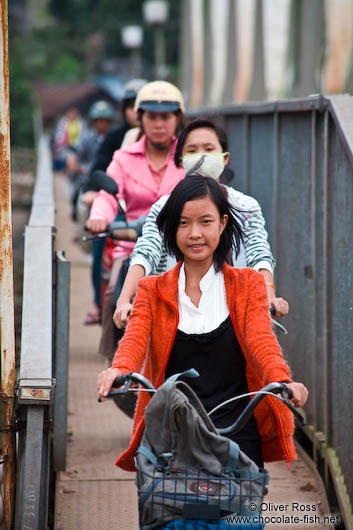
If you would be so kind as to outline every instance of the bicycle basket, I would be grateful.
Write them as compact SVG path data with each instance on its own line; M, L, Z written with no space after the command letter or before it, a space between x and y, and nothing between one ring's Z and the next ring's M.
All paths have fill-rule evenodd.
M201 528L219 529L224 528L231 529L230 517L236 515L243 515L252 517L260 514L260 508L265 492L265 487L268 481L268 476L266 470L260 470L256 472L245 469L233 471L224 468L220 476L213 475L204 470L168 470L164 471L156 464L152 472L140 471L146 468L146 455L138 454L136 458L140 524L141 530L150 530L162 528L173 528L172 521L185 523L185 528ZM184 526L175 526L176 529ZM243 528L252 528L250 525ZM186 525L189 520L189 526Z
M162 528L171 521L215 521L219 526L221 519L233 514L259 514L268 478L267 472L258 468L239 448L236 443L218 434L202 405L195 394L186 383L180 381L170 382L166 381L157 391L145 411L145 431L135 459L137 473L136 477L139 501L140 529L145 530L156 530Z

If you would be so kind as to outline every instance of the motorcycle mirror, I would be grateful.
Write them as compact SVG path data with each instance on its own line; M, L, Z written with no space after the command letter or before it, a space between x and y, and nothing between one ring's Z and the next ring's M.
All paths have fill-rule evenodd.
M118 194L118 186L114 179L101 170L95 170L91 176L89 184L90 184L90 188L96 191L104 190L108 193L114 195Z

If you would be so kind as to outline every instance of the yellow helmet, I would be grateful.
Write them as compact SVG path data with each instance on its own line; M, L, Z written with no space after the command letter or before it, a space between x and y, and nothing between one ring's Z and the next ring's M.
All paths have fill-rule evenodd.
M171 83L164 81L154 81L145 84L139 91L136 99L134 109L137 113L138 110L144 110L152 112L174 112L180 110L184 113L185 111L185 107L183 97L179 89Z

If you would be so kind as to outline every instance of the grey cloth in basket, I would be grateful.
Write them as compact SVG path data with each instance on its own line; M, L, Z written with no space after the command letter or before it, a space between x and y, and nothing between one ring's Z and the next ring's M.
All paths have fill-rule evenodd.
M137 474L137 483L139 495L140 522L142 530L150 530L161 527L167 521L185 518L185 506L200 506L200 518L206 519L218 510L221 518L228 513L248 513L249 501L261 504L267 479L267 475L241 451L236 443L218 434L216 429L196 395L186 383L179 381L173 376L160 387L147 407L145 413L145 430L136 460Z

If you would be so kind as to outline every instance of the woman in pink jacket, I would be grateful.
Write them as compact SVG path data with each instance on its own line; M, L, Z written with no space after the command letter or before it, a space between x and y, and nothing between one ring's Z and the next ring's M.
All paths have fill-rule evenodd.
M145 84L138 93L134 109L138 112L144 134L140 140L127 148L116 151L110 164L107 169L107 173L117 182L119 190L117 199L125 202L125 214L127 220L134 220L142 215L147 214L153 204L162 196L171 193L175 186L185 175L185 170L176 168L173 160L176 142L175 133L185 111L182 93L173 84L163 81L156 81ZM102 315L102 334L98 352L111 361L115 350L112 315L112 299L117 278L123 261L133 251L134 243L130 242L118 242L114 248L113 257L113 265L107 290L104 299ZM91 232L96 233L105 231L109 223L115 220L118 212L118 203L114 197L102 190L94 200L87 226Z

